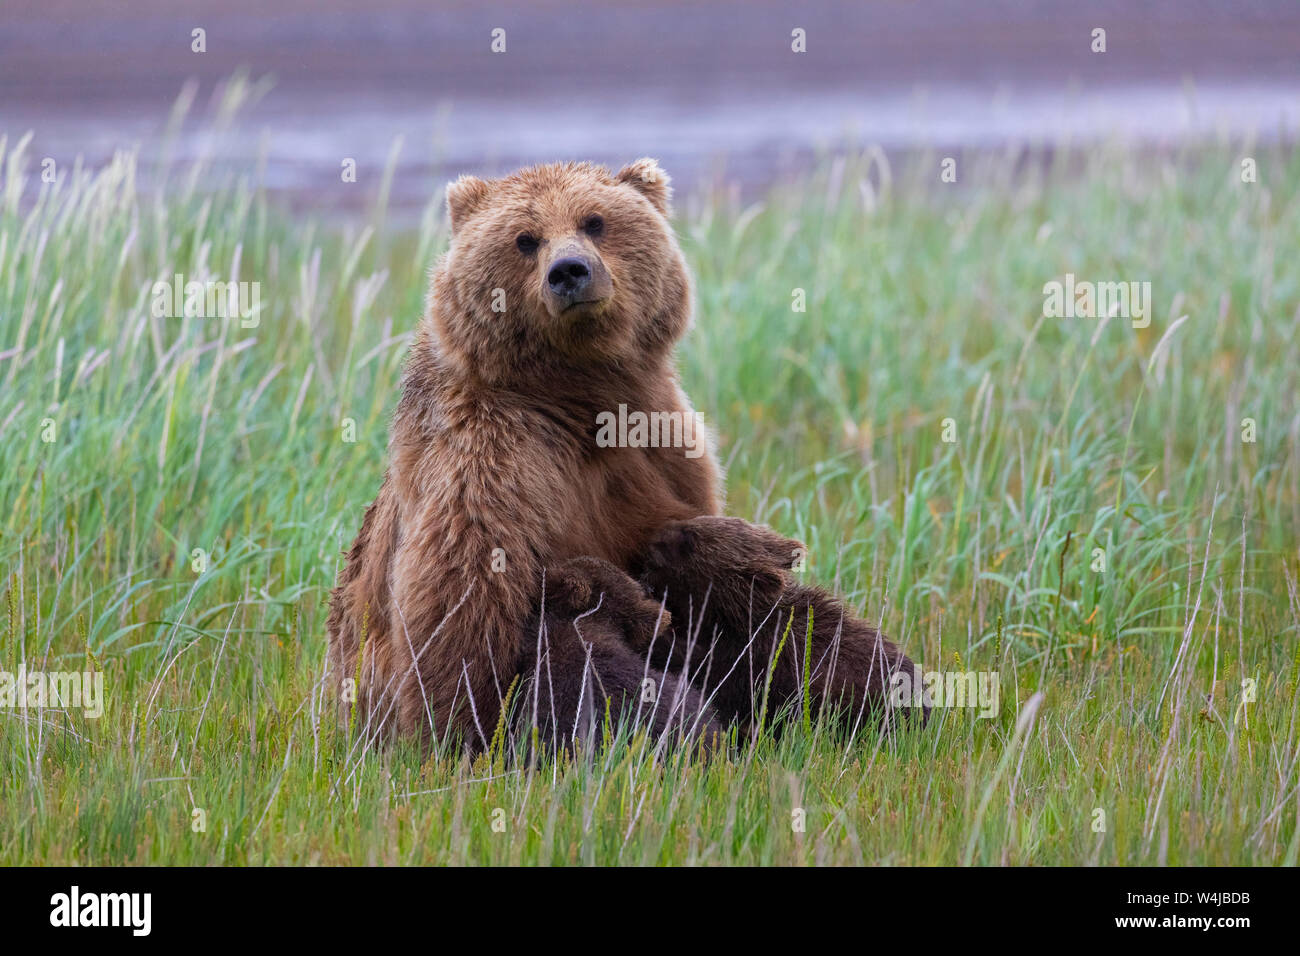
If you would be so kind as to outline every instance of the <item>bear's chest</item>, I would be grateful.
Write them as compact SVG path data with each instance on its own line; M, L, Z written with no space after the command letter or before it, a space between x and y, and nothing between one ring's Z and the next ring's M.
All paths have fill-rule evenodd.
M642 553L651 535L665 523L716 511L714 468L710 452L688 457L681 448L625 446L598 447L579 462L570 496L569 520L555 547L557 560L589 554L626 568L634 557Z
M684 401L676 414L642 417L622 406L612 418L562 413L554 407L475 416L473 421L443 433L446 445L424 460L455 485L445 504L455 511L472 502L477 519L487 523L500 521L528 539L530 549L547 563L586 555L601 558L625 569L644 551L649 539L664 523L717 512L718 475L708 435Z

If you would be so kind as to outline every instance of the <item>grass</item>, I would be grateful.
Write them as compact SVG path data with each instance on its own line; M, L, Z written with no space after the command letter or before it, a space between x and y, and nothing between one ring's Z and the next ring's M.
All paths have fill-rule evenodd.
M875 153L833 159L750 207L707 192L680 201L678 228L697 281L698 320L680 352L685 387L720 436L731 513L769 523L811 545L809 576L840 591L931 669L995 671L1002 691L998 715L939 709L924 732L844 741L813 720L709 762L654 754L644 740L623 738L531 768L507 758L366 750L337 719L322 689L325 597L384 467L386 428L405 346L422 307L426 270L447 239L437 191L417 229L390 225L381 186L366 220L312 224L275 208L254 180L195 162L145 192L126 153L101 170L67 169L47 185L21 137L0 144L0 595L0 668L102 671L108 710L96 720L73 708L0 709L0 863L1295 864L1300 846L1300 730L1297 726L1300 381L1300 157L1292 150L1219 143L1155 156L1116 146L963 161L960 186L940 184L936 156L891 171ZM150 317L149 286L176 273L260 282L261 322ZM1153 322L1042 319L1043 284L1071 272L1081 279L1152 281ZM1240 156L1258 158L1259 183L1240 183ZM1242 419L1256 421L1256 442L1242 441ZM804 289L806 312L792 312L793 289Z

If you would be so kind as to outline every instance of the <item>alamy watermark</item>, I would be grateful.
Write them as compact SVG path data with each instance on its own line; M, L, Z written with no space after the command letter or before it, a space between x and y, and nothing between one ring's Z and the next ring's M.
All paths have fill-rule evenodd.
M51 896L50 926L59 928L96 927L105 928L121 927L131 929L134 937L150 936L152 894L147 892L116 893L102 892L83 892L78 885L72 885L68 893L57 893Z
M1152 304L1151 283L1147 281L1129 281L1107 282L1077 281L1073 273L1067 273L1063 281L1051 280L1043 286L1044 301L1043 316L1049 318L1092 318L1117 317L1130 319L1134 328L1141 329L1150 326Z
M979 710L978 717L991 719L998 713L1000 699L1000 674L996 672L952 671L945 672L937 671L924 672L915 681L911 672L902 669L892 675L890 683L890 703L897 707L963 708Z
M50 671L28 670L21 664L16 673L0 670L0 709L58 708L81 709L85 717L95 719L101 717L104 711L103 672Z
M187 280L178 272L170 283L161 279L153 284L151 290L152 299L151 311L154 318L239 318L242 328L256 328L260 322L261 301L260 296L260 282L205 280Z
M685 449L685 457L694 459L702 456L706 449L706 438L703 418L700 412L628 411L627 404L619 404L617 413L606 410L597 414L596 423L599 427L595 442L601 448L614 447L626 448L668 447Z

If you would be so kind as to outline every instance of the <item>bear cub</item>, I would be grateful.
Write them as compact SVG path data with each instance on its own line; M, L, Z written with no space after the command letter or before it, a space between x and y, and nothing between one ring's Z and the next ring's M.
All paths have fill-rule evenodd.
M632 632L633 647L657 667L687 673L723 721L752 726L761 709L769 670L773 671L766 699L768 719L800 713L805 665L811 663L809 686L812 712L852 729L890 716L890 682L894 672L908 671L914 683L921 677L915 664L878 630L852 614L833 594L794 581L788 573L806 549L772 530L734 517L705 516L667 523L655 536L635 572L653 597L664 599L675 629L654 634L642 628ZM905 708L904 713L924 724L929 708ZM813 617L810 662L804 660L810 610ZM773 668L771 663L788 624L790 629Z
M701 741L708 746L722 740L724 729L699 692L682 678L650 666L644 653L638 655L632 648L649 645L671 628L671 616L622 570L600 559L580 556L548 569L541 609L529 632L536 637L536 652L524 676L534 678L535 695L527 697L526 708L536 707L536 721L544 741L563 748L571 739L596 740L607 712L616 724L627 720L649 729L657 741Z

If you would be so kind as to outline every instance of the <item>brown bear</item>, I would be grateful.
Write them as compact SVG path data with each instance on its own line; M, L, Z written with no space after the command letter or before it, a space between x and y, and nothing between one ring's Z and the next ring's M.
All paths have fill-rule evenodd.
M454 735L471 747L482 747L494 731L505 689L526 667L536 637L527 626L539 603L544 569L585 554L626 569L667 522L718 512L719 473L706 435L693 428L686 448L682 432L698 420L678 384L672 348L691 320L691 287L685 263L669 223L670 180L653 160L640 160L613 174L587 162L535 166L494 182L463 176L446 190L451 242L433 273L427 307L410 349L390 433L388 468L375 501L369 506L331 597L328 623L330 664L336 681L356 680L356 705L371 733L386 729L423 737ZM664 442L623 427L623 420L635 413L660 415ZM615 414L621 422L615 442L606 426Z
M583 557L562 563L546 572L541 611L530 629L536 636L536 648L525 674L533 679L518 716L525 727L536 726L549 745L566 746L572 740L596 740L607 715L614 727L624 722L646 727L658 742L702 741L706 746L715 746L724 738L725 731L701 696L686 680L650 667L646 657L631 648L651 646L660 633L671 629L671 616L623 571L597 558Z
M656 667L686 673L724 721L752 725L766 701L767 714L774 718L800 709L806 668L810 661L809 700L812 712L851 730L885 716L890 710L892 674L906 670L914 684L921 678L914 663L876 629L851 614L835 596L795 581L787 573L806 552L801 544L765 527L732 517L706 516L666 523L633 568L653 597L663 598L676 626L668 637L641 629L629 633L636 649ZM811 655L804 661L810 610L812 614ZM903 711L924 724L929 708Z

